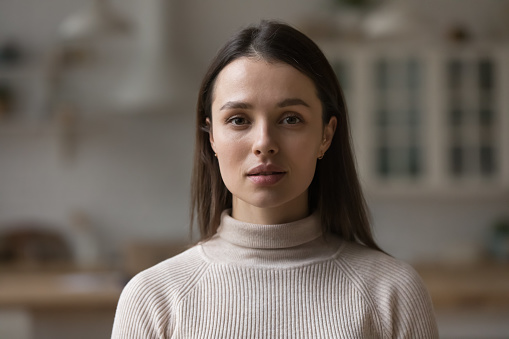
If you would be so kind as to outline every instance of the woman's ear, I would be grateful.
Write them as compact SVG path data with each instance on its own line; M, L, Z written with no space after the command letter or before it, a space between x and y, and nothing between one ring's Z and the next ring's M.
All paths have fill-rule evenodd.
M214 139L213 137L212 124L210 120L211 119L207 117L205 121L206 125L209 135L209 141L212 148L215 153L216 153L215 148Z
M323 155L326 151L327 151L331 144L337 125L337 118L334 116L332 116L326 126L324 127L322 144L321 147L321 151Z

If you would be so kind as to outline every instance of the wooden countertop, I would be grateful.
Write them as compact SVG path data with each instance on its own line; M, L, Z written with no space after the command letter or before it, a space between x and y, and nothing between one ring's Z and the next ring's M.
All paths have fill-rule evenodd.
M446 264L427 264L414 266L423 279L432 297L435 309L444 309L509 310L509 263L499 263L487 262L485 263L459 264L458 265Z
M123 286L121 276L113 272L74 272L72 273L16 273L0 274L0 308L50 309L115 309Z
M35 273L20 272L0 273L0 308L57 309L115 309L119 297L125 282L120 274L113 272L103 271L93 272L69 272ZM423 279L432 297L435 309L472 309L509 310L509 264L482 263L465 265L435 264L422 264L414 266Z

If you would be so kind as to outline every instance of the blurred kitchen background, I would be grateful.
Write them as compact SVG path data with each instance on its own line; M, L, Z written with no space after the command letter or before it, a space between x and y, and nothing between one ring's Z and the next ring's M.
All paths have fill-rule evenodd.
M344 88L350 112L359 169L373 217L376 237L384 250L411 263L421 273L433 297L442 338L509 338L509 0L276 0L44 0L0 0L0 339L109 338L115 307L122 286L136 272L183 250L192 242L189 230L189 188L194 142L194 106L200 80L216 51L236 29L265 18L280 19L297 27L317 41L333 65Z

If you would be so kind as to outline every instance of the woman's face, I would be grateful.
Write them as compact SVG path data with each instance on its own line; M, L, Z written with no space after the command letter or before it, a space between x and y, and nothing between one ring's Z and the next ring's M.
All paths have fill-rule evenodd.
M213 93L210 141L218 160L222 179L233 197L233 217L240 220L259 223L265 222L278 223L293 221L306 216L308 212L307 190L313 178L317 160L328 148L335 130L336 122L335 117L325 126L322 120L322 105L312 80L296 69L286 63L270 63L262 59L242 57L228 64L219 74L216 80Z

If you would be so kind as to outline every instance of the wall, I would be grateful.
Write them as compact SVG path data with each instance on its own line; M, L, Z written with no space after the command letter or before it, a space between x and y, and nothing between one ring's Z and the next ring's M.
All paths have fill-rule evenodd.
M93 116L84 109L77 128L75 150L67 159L62 153L58 127L52 119L38 119L34 122L0 122L0 228L20 220L42 221L69 232L70 217L76 210L85 213L98 234L104 253L114 258L125 242L135 238L186 240L188 235L188 193L193 147L193 123L194 95L207 64L223 41L239 27L262 18L277 18L299 25L311 18L331 18L330 7L326 1L316 2L301 0L260 1L222 0L215 1L188 0L172 2L168 16L175 58L180 70L179 77L172 79L172 84L187 83L186 95L176 100L168 116L139 116L109 115L93 102L107 99L121 80L117 75L125 72L137 47L134 41L129 41L120 47L122 54L121 62L110 61L110 66L92 65L93 74L84 82L76 85L81 96L76 99L84 106L96 111ZM487 225L507 208L508 199L491 202L472 200L467 202L414 200L371 200L377 236L385 250L405 259L432 259L455 248L459 251L473 243L478 245ZM0 41L7 36L15 35L28 46L36 66L56 40L56 27L63 19L89 2L77 0L25 1L8 0L0 2ZM502 16L501 8L508 8L509 1L462 1L459 9L457 0L435 1L422 4L414 0L420 13L435 18L438 27L445 28L452 20L460 22L487 17ZM112 2L128 16L136 16L135 0ZM42 106L34 101L23 115L40 117ZM107 76L101 73L101 67L118 70ZM481 34L485 26L474 24L475 32Z

